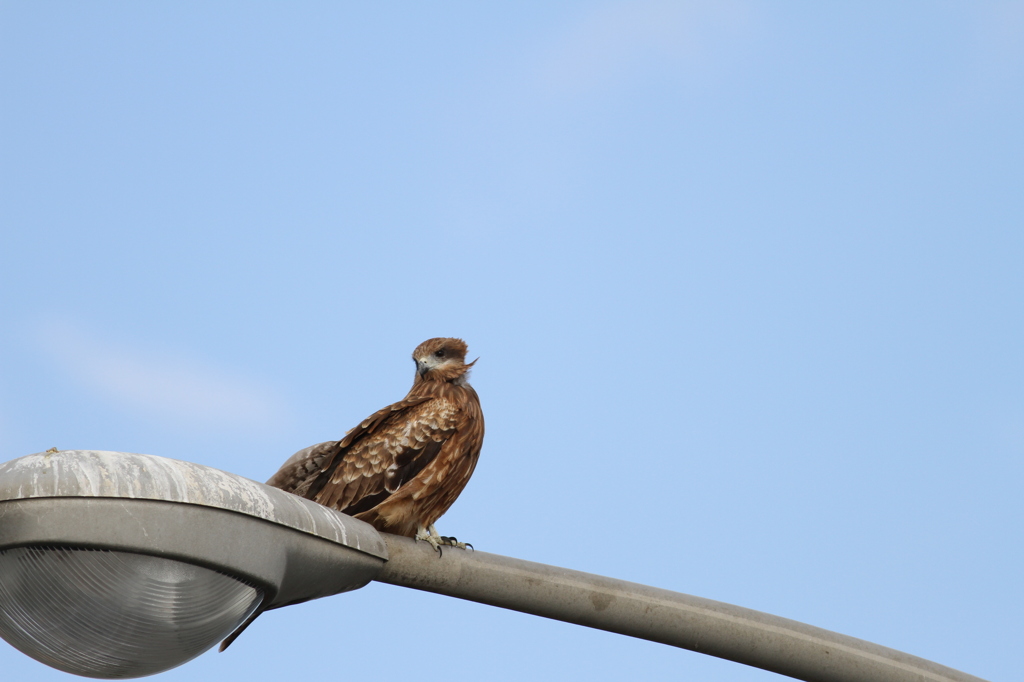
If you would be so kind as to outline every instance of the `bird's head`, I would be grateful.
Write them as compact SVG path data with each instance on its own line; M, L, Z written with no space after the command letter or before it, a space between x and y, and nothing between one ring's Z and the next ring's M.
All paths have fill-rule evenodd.
M412 356L416 366L416 381L464 381L468 376L469 370L476 361L466 364L465 360L467 349L466 343L460 339L454 338L434 338L421 343L415 350Z

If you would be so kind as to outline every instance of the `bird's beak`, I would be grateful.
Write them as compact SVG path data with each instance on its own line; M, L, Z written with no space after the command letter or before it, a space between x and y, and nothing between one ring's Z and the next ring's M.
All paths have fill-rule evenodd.
M417 359L416 362L418 375L423 378L427 372L428 373L430 369L426 363L423 359Z

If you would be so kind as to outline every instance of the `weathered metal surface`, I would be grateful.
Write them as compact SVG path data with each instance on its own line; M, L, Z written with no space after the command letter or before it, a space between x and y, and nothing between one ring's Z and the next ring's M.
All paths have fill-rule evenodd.
M235 512L280 524L384 559L388 558L386 546L378 533L369 525L318 504L240 476L202 465L151 455L105 451L70 450L66 451L36 453L0 464L0 501L22 499L60 497L122 498L156 500L206 506Z
M447 595L671 645L749 665L810 682L983 682L979 678L896 650L784 618L712 600L572 570L497 555L446 548L441 558L428 546L403 537L386 536L390 557L376 581Z

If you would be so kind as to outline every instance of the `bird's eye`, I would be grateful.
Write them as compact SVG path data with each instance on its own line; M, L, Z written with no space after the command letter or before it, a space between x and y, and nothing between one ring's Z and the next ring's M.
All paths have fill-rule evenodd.
M433 354L437 357L440 358L444 357L445 353L446 352L442 349L437 351Z

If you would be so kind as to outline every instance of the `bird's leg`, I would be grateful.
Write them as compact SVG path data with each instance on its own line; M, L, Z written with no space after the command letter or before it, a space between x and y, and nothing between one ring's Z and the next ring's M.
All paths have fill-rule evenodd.
M414 539L419 540L425 540L436 550L440 553L441 552L440 545L442 544L438 539L436 531L432 524L429 529L420 524Z
M434 525L432 523L429 527L429 531L436 537L437 537L440 545L445 545L463 549L472 548L472 544L460 542L455 537L441 536Z
M460 542L455 537L441 536L434 525L432 523L428 526L419 525L415 538L417 540L426 540L433 548L439 552L439 555L443 555L442 546L449 546L461 549L473 548L472 544Z

